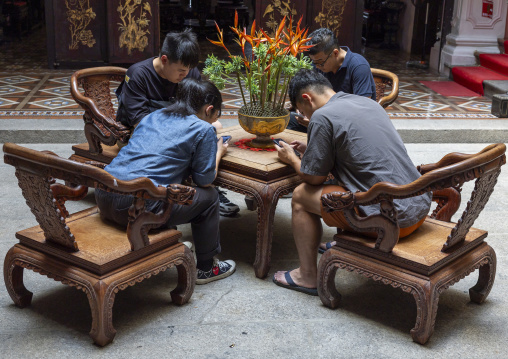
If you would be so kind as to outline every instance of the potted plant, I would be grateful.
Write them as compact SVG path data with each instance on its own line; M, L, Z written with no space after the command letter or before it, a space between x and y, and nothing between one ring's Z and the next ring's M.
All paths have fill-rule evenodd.
M223 89L226 84L238 84L240 89L244 105L239 109L238 114L240 124L247 132L257 135L250 143L251 146L261 148L274 147L270 136L277 133L284 131L289 121L289 112L284 106L287 96L289 82L299 69L305 68L309 70L312 66L309 57L298 56L312 46L304 45L311 39L307 37L308 30L300 27L302 19L294 26L292 18L288 19L284 17L274 34L270 36L262 29L256 29L255 19L248 34L246 27L242 31L238 26L238 14L235 13L234 27L230 27L236 36L235 41L242 49L242 55L233 55L224 43L223 32L216 23L218 34L218 41L208 40L213 44L223 47L229 55L229 60L221 60L212 54L208 56L203 72L219 89ZM248 43L253 51L245 51Z

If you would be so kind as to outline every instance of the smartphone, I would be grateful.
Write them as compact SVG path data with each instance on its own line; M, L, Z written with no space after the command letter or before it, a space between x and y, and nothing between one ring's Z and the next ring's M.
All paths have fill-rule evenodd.
M280 147L282 147L282 144L281 146L280 142L284 142L287 143L287 142L280 138L276 138L278 139L273 139L273 142ZM293 149L296 155L297 155L300 159L301 155L297 150Z
M227 135L229 136L222 136L223 142L224 143L226 143L230 141L232 137L233 136ZM217 139L220 140L220 139L221 138Z
M296 112L293 112L292 110L291 115L297 118L299 118L303 119L305 117L301 114Z

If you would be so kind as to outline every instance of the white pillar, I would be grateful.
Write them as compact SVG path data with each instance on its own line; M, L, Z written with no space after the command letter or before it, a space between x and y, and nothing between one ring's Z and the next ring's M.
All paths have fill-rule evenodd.
M500 53L498 45L498 38L503 38L505 30L507 5L507 0L455 0L451 32L446 38L446 44L443 48L441 56L441 62L439 71L445 75L449 74L450 68L454 66L473 66L477 63L473 52L477 51L481 53ZM492 3L492 15L484 14L484 9L489 7Z

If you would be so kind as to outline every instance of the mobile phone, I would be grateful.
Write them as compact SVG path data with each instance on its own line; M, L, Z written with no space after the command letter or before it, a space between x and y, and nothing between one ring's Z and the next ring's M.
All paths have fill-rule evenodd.
M291 114L292 115L297 118L299 118L303 119L304 117L302 114L295 112L292 111Z
M222 136L223 142L224 143L226 143L230 141L232 137L233 136L228 135L226 136Z
M281 146L280 142L284 142L287 143L287 142L280 138L276 138L278 139L273 139L273 142L280 147L282 147L282 144ZM300 158L301 156L299 152L293 148L294 151L296 155Z

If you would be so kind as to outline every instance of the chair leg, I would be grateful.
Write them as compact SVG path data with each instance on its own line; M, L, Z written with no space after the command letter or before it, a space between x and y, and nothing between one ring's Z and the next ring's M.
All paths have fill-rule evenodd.
M181 263L176 264L178 275L178 283L176 288L170 292L173 303L178 305L182 305L188 302L194 291L197 277L196 270L196 266L191 250L183 245L181 246L184 247L183 254L181 259Z
M488 245L488 250L485 254L483 261L487 262L479 267L479 277L476 285L469 289L470 301L480 304L483 303L489 294L494 282L496 271L496 263L497 265L496 255L493 249Z
M15 247L12 247L8 252L5 258L4 265L4 280L9 294L16 306L23 308L29 306L33 297L33 293L27 290L25 286L24 287L23 276L24 268L16 263Z
M412 293L415 299L417 307L417 315L415 327L410 331L413 341L414 341L420 344L425 344L433 333L437 312L439 300L439 291L435 284L431 282L427 282L424 284L416 284L413 288Z
M334 254L335 250L331 248L322 255L318 265L318 293L321 300L324 305L332 309L336 309L339 305L341 300L341 295L337 290L335 284L335 277L338 267Z
M116 334L116 331L113 326L112 321L112 309L115 297L115 292L114 288L103 281L98 281L92 286L86 288L92 315L92 327L89 333L96 345L104 346L112 342Z

